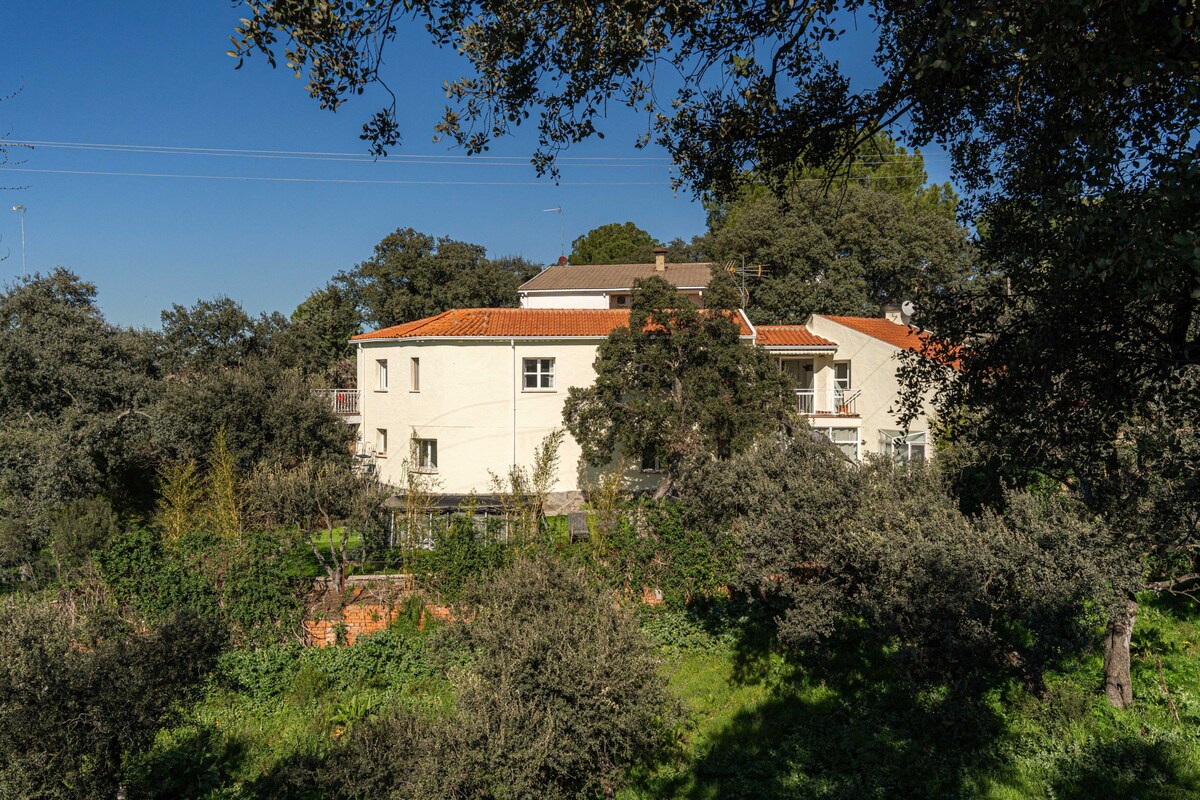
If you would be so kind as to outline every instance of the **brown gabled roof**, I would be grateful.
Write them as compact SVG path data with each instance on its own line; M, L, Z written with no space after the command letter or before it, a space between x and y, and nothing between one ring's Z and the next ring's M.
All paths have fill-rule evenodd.
M656 272L654 264L567 265L552 265L519 287L519 291L590 290L630 290L635 281L657 275L679 288L706 288L711 278L711 265L707 263L682 263L678 264L667 264L664 272Z
M936 339L929 331L924 331L915 326L896 323L884 318L879 318L821 315L827 319L899 348L927 355L955 369L961 369L961 364L959 358L960 350Z
M618 309L538 309L516 308L476 308L450 310L431 317L354 336L353 341L434 337L443 338L499 337L579 337L604 338L615 328L628 326L629 311ZM737 314L741 336L751 336L751 331L742 314Z
M836 347L837 343L816 335L802 325L757 325L757 344L768 347Z

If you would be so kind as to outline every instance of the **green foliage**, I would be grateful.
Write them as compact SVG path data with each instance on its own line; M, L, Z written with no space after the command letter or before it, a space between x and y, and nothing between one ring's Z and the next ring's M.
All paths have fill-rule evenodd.
M383 690L398 689L436 675L428 653L428 637L417 632L412 624L402 620L381 631L358 638L352 647L306 648L295 642L252 650L243 648L227 651L220 656L217 680L221 686L231 690L244 692L259 702L271 702L286 696L299 705L308 705L327 693L366 688Z
M974 272L965 231L944 215L927 213L910 200L877 187L850 186L834 195L814 184L799 184L782 199L763 189L750 190L722 207L719 223L709 235L709 244L717 261L745 258L747 265L766 265L765 278L750 282L748 312L756 322L802 324L814 312L875 317L884 303L915 300L962 285Z
M178 614L143 632L102 607L82 608L74 619L49 604L9 601L0 605L0 752L0 794L11 797L82 798L116 796L127 759L149 747L160 726L173 720L197 696L202 680L213 664L220 642L219 629L187 613Z
M222 426L215 436L205 477L205 528L220 537L237 538L242 534L242 499L233 457L228 448L225 430Z
M861 469L846 464L828 445L808 438L778 438L763 442L722 469L710 467L691 477L683 493L701 524L729 526L740 547L740 586L766 599L777 615L779 637L792 646L815 651L860 628L877 638L878 647L894 648L897 661L917 685L945 684L971 695L1013 675L1036 684L1047 669L1092 641L1097 614L1115 602L1109 577L1116 573L1103 546L1108 531L1066 498L1011 494L1005 515L989 511L974 519L963 515L932 469L899 469L882 461Z
M395 230L376 245L374 256L336 279L353 298L367 324L383 327L426 317L451 308L480 307L509 307L518 305L516 287L536 274L538 267L523 259L512 257L489 260L481 246L423 234L410 228Z
M95 497L108 499L118 511L143 507L153 468L146 457L149 427L144 409L155 395L153 351L149 337L140 332L117 329L106 322L95 302L96 288L61 267L46 276L37 275L0 293L0 494L18 505L32 537L32 553L42 550L48 517L69 501ZM13 566L29 573L33 566L27 562Z
M609 794L623 782L628 766L652 757L669 741L671 705L652 653L633 620L614 606L614 598L579 572L553 559L521 559L476 591L469 621L452 628L471 657L456 678L456 701L453 719L430 719L409 714L391 715L355 728L347 747L334 755L332 769L321 780L335 797L377 796L598 797Z
M640 264L653 263L654 259L653 249L662 245L654 237L631 222L603 224L574 239L569 259L571 264Z
M261 645L291 638L299 628L301 608L298 600L299 580L295 538L289 534L252 531L235 540L223 540L208 532L192 532L167 545L152 531L134 528L116 538L97 558L101 573L114 598L151 622L166 619L182 609L229 628L236 642Z
M727 457L749 445L757 435L780 428L792 417L792 396L779 369L761 349L743 346L735 318L739 304L737 294L725 274L716 272L710 285L703 313L665 281L654 277L638 283L633 294L629 328L616 328L599 348L594 366L598 377L592 387L572 387L562 413L567 428L582 448L585 460L593 466L605 466L616 454L659 461L667 488L687 463Z
M733 539L726 533L711 534L686 523L682 504L674 501L644 501L628 510L621 522L605 537L606 546L597 557L599 570L612 586L623 586L637 594L645 587L661 589L666 604L678 607L698 599L720 594L735 581L737 552Z
M277 336L274 345L274 353L286 363L299 368L307 374L325 375L339 386L353 385L355 368L350 338L360 331L362 319L349 289L341 283L332 282L308 296L292 313L289 327Z
M229 369L244 365L249 359L267 353L277 329L286 325L286 319L264 315L257 320L250 317L239 303L225 296L218 296L211 301L199 300L189 308L174 303L171 309L162 311L162 360L166 369L174 373L191 374L220 369Z
M479 523L471 517L456 515L447 526L434 526L431 532L433 548L422 555L416 566L422 585L430 590L445 604L461 601L471 591L512 559L513 546L503 540L502 519L491 520L490 528L481 532Z

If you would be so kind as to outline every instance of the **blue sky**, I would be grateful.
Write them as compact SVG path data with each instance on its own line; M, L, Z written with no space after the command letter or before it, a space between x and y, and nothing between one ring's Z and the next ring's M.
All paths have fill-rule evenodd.
M463 70L455 54L434 48L415 25L389 52L386 76L399 97L404 142L398 158L372 164L358 135L363 121L383 100L377 94L355 99L336 114L320 110L290 73L253 58L238 72L225 52L240 11L222 0L42 3L38 0L7 0L0 14L0 92L21 91L0 106L0 129L17 141L270 151L255 157L44 147L10 152L10 166L37 171L0 173L0 201L0 254L11 253L0 265L4 282L20 275L20 219L9 207L25 204L29 271L65 266L98 285L100 302L111 321L156 327L163 307L226 293L253 311L289 311L336 272L369 257L374 244L398 226L483 244L492 255L518 254L548 264L560 255L559 217L542 209L564 207L568 252L572 238L603 223L632 220L662 240L704 232L704 212L688 192L673 193L663 151L633 149L639 121L626 113L610 118L605 139L572 148L569 157L618 159L564 165L561 186L537 177L526 160L533 148L533 131L496 144L490 155L513 158L444 163L455 152L432 142L432 129L446 100L440 86ZM870 79L869 51L845 53L851 70ZM87 172L224 176L238 180L81 174ZM945 161L928 153L931 179L946 180ZM278 151L346 155L281 159ZM263 178L364 182L331 183L245 180ZM447 181L513 185L427 185Z

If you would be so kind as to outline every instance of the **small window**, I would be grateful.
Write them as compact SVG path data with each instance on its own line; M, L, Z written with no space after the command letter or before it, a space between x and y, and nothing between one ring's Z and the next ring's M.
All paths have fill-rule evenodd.
M376 455L382 456L386 455L388 443L387 444L388 434L386 429L376 429L376 438L375 449Z
M376 361L377 367L377 389L380 391L388 391L388 361L385 359L380 359Z
M433 472L437 471L438 462L437 439L413 439L413 458L416 468L420 471Z
M845 391L851 389L851 364L847 361L834 362L833 366L834 370L834 384L837 389Z
M900 431L880 431L881 453L891 457L897 464L905 464L915 461L923 461L927 458L928 436L927 432L916 432L905 435Z
M555 389L555 358L525 358L523 362L523 390L528 391L551 390Z
M410 358L410 391L415 392L420 392L420 360L416 357Z
M643 450L641 458L641 470L644 472L661 472L662 468L657 449L652 447Z

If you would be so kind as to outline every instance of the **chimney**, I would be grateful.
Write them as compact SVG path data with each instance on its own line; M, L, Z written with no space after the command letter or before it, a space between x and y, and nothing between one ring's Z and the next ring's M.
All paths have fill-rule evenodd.
M667 248L663 247L657 247L652 250L655 256L655 272L665 272L666 268L666 260Z
M915 310L914 304L910 301L905 301L898 304L887 304L882 307L882 316L889 321L901 325L909 325Z
M558 266L565 266L568 262L568 258L564 255L560 255L558 262Z

